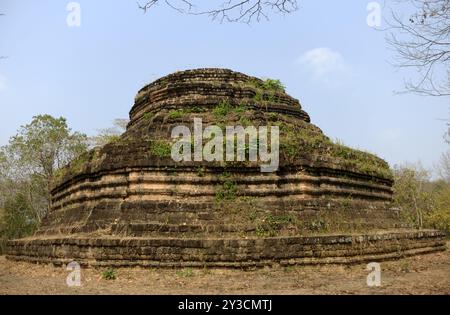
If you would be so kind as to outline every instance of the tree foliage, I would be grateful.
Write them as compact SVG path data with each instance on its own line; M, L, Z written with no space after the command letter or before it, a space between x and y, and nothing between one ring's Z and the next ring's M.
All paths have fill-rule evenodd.
M419 165L405 165L403 166L396 166L394 169L394 175L395 183L393 188L394 190L394 203L402 209L402 213L408 221L413 223L416 227L423 228L424 213L430 210L431 206L430 195L426 192L424 188L429 179L429 173Z
M39 115L33 117L31 123L20 127L17 134L10 138L9 144L1 148L3 158L6 163L3 167L6 177L14 181L21 181L32 180L44 185L49 194L52 181L55 171L65 165L78 155L86 151L87 147L87 137L83 134L76 132L72 132L68 126L65 117L55 118L49 115Z
M397 166L394 169L395 184L394 182L394 204L399 207L404 218L417 228L432 228L444 230L450 233L450 182L443 177L437 180L430 180L430 172L419 165L405 164L407 165Z
M2 238L20 237L32 232L46 214L49 206L51 184L56 170L64 166L71 160L87 150L87 137L83 134L76 132L72 132L68 126L65 117L55 118L49 115L34 116L31 123L20 127L16 135L10 138L9 144L0 148L0 207L4 212L0 231Z

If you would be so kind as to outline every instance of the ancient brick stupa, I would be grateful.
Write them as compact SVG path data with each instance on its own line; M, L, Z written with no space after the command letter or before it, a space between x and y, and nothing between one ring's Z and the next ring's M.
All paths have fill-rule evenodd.
M163 77L144 87L137 93L126 132L119 138L78 158L61 171L52 191L51 209L34 236L8 242L8 258L36 262L66 263L73 260L93 266L212 266L249 267L271 264L346 263L394 258L445 249L444 235L438 231L410 229L403 224L398 212L391 207L393 177L386 162L374 155L333 142L314 125L297 100L288 95L277 81L260 79L224 69L199 69L179 72ZM201 118L203 125L279 126L280 136L279 168L274 172L262 172L257 161L186 161L176 162L171 158L172 128L181 125L192 126L194 118Z

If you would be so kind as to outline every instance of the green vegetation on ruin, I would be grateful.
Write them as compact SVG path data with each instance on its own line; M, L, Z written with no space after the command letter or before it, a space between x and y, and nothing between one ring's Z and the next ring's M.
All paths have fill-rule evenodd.
M333 211L323 209L309 217L301 217L299 213L290 211L287 208L285 213L281 212L272 212L268 210L263 210L261 202L257 197L251 196L236 196L232 199L226 200L217 205L217 210L220 214L219 219L226 218L223 223L238 226L239 231L236 232L242 236L254 235L260 237L269 237L293 235L315 235L326 234L330 232L348 233L364 231L367 227L364 220L358 220L354 218L354 209L362 206L350 197L346 198L338 198L329 200L332 205ZM352 221L352 225L347 223Z
M212 111L213 116L219 121L221 121L225 120L228 116L229 115L234 113L235 114L239 115L243 114L246 110L246 108L244 105L240 105L234 106L227 101L223 100L217 104Z
M262 84L263 89L274 91L284 92L285 91L285 87L280 80L276 79L265 79Z
M205 168L203 167L197 167L196 172L197 176L200 177L204 177L205 175Z
M268 103L276 103L277 99L276 94L285 92L285 88L283 84L282 84L280 80L272 79L267 79L262 81L258 80L250 80L242 86L249 87L253 89L255 94L254 93L253 100L257 103L267 106Z
M160 158L169 157L171 156L171 143L165 140L154 140L150 141L150 152L154 155L160 157Z
M171 110L168 115L168 118L172 120L176 120L184 117L189 114L194 113L201 113L205 111L205 110L200 107L196 106L192 107L188 107L181 109Z
M290 125L280 122L280 152L286 155L287 158L291 160L298 158L307 158L313 155L327 156L338 161L340 165L370 175L379 176L385 178L392 178L392 173L387 163L381 159L370 153L348 147L343 144L339 141L334 142L320 132L315 130Z
M261 80L253 79L245 83L246 86L249 86L255 89L258 89L263 90L269 92L277 92L284 93L285 91L285 87L283 83L279 80L277 79L273 79L267 78L269 79Z
M116 278L116 272L114 268L108 268L102 272L102 278L105 280L115 280Z
M177 270L177 274L179 277L188 278L193 277L194 275L194 270L191 268L185 268L178 271Z
M219 180L220 184L218 186L215 194L215 198L217 202L220 202L226 200L234 200L236 197L237 191L237 187L236 182L232 179L230 174L228 172L224 172L219 178Z
M144 120L149 121L154 117L154 113L150 112L145 112L143 115Z
M184 111L180 109L181 110L174 110L170 111L168 117L173 120L178 119L184 116L185 114L185 112Z
M61 180L66 176L70 174L71 175L75 175L81 173L85 167L87 163L95 157L96 153L96 151L92 150L83 153L71 161L68 165L58 169L54 171L54 176L52 180L53 183L56 183Z

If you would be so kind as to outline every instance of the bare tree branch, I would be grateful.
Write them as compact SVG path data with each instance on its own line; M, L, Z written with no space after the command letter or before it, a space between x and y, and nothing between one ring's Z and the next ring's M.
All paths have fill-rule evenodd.
M393 11L391 13L392 17L389 23L390 32L386 39L388 43L393 49L395 53L395 65L401 68L412 68L417 70L418 78L417 80L410 79L405 81L405 87L407 92L413 92L419 94L433 96L450 96L450 0L397 0L397 3L403 4L409 4L413 11L407 18L403 18Z
M223 0L222 4L217 7L196 9L196 5L190 0L149 0L142 4L138 2L138 6L145 12L149 9L162 2L171 8L181 13L195 15L205 15L209 16L214 20L218 20L221 22L241 22L250 23L254 20L259 21L262 19L268 19L268 11L272 11L276 13L291 13L297 10L297 0ZM203 8L208 5L202 5Z

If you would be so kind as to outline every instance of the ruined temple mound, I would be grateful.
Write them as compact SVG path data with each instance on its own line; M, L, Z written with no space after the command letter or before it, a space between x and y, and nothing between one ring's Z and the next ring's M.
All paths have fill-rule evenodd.
M51 208L34 237L10 241L8 245L8 258L25 261L63 263L74 260L86 265L101 266L260 266L275 263L287 264L347 263L395 258L445 249L444 234L433 230L417 231L410 229L401 219L397 210L391 207L392 191L392 175L387 163L373 154L353 149L332 141L314 124L297 99L288 95L278 80L263 80L226 69L197 69L178 72L159 79L141 89L130 112L130 121L124 134L102 147L91 150L60 170L52 192ZM214 125L223 129L227 126L279 127L279 166L275 172L261 172L259 161L174 161L171 156L171 148L175 140L170 136L173 128L180 125L193 126L193 119L201 119L203 128Z

